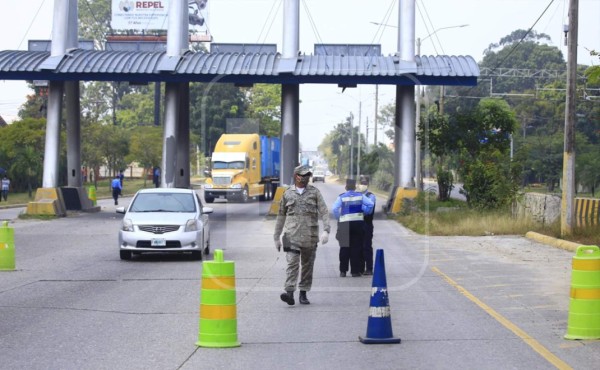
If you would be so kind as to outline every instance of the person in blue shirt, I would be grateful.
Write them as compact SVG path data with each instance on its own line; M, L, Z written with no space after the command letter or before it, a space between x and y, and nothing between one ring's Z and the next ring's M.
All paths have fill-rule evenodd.
M121 193L122 187L119 174L116 174L114 178L111 183L112 193L115 205L118 205L118 198Z
M364 213L365 229L363 248L363 257L364 263L363 267L364 275L373 275L373 252L372 243L374 227L373 222L376 200L376 196L368 190L369 181L369 177L365 175L361 175L359 182L360 183L357 187L357 191L361 192L373 202L374 206L371 213Z
M339 259L340 277L345 277L349 267L352 277L361 277L364 268L363 251L363 244L365 228L364 215L373 213L374 202L362 193L356 191L356 180L352 179L346 179L346 192L340 194L334 203L332 209L334 216L338 220L336 236L340 246Z

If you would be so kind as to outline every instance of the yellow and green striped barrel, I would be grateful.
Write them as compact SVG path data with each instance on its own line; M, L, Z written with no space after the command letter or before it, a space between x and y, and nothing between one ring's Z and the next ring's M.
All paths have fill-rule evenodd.
M88 188L88 198L92 201L92 205L95 206L96 206L97 202L96 191L95 185L94 187L93 185Z
M15 270L15 257L14 234L14 229L9 227L8 226L8 221L4 221L2 226L0 228L0 270Z
M572 262L572 272L569 311L566 339L600 339L600 248L597 246L580 246L577 250Z
M202 271L201 297L200 308L199 335L196 345L202 347L224 348L240 346L237 336L237 323L236 300L235 277L235 266L233 261L224 261L223 250L214 250L214 261L204 261Z

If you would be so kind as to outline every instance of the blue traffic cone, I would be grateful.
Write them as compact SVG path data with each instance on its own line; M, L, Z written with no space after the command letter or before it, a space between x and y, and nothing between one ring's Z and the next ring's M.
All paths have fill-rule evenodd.
M385 344L400 343L400 339L393 336L386 278L384 256L384 251L378 248L376 255L372 285L367 332L365 337L359 336L359 340L365 344Z

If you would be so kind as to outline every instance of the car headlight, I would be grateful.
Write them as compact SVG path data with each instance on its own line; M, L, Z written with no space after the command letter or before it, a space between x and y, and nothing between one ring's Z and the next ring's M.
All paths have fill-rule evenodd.
M207 189L211 189L213 188L213 184L204 184L204 188Z
M122 225L122 230L125 231L132 232L134 231L133 226L133 224L131 220L129 219L124 219Z
M185 227L185 232L187 232L198 231L198 227L197 223L195 219L191 219L187 221Z
M238 183L234 183L236 184L232 184L231 187L232 188L236 189L240 189L242 188L242 184Z

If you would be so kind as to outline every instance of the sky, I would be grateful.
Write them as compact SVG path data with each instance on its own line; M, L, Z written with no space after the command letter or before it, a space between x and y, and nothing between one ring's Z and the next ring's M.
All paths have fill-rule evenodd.
M479 62L483 57L483 52L490 44L495 43L515 30L533 28L536 32L548 34L552 40L551 45L559 47L566 58L567 50L563 40L563 25L568 23L569 0L416 0L416 37L421 38L421 55L469 55ZM398 0L300 0L300 52L311 54L315 43L357 44L380 44L384 55L394 54L398 49ZM342 92L336 85L301 85L300 90L300 142L302 150L316 150L324 136L353 111L356 125L360 121L362 133L373 143L373 126L375 111L375 85L362 85ZM269 43L278 45L278 50L282 51L283 19L283 0L209 0L206 11L207 25L215 43ZM26 50L28 39L51 39L54 0L0 0L0 27L3 35L0 39L0 50ZM600 0L579 0L579 31L578 64L600 65L600 58L590 56L589 50L600 51ZM15 119L19 108L25 101L25 96L32 93L23 81L0 81L0 115L9 122ZM395 97L394 86L380 86L378 93L379 107L393 102ZM377 134L379 142L387 142L381 129Z

